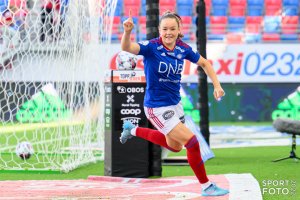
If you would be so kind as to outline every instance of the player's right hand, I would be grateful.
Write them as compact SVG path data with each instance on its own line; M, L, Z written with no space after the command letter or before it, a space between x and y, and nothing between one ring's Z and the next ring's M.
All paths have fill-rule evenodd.
M124 21L123 24L124 32L131 33L131 32L134 27L134 25L131 14L131 10L129 10L129 18Z

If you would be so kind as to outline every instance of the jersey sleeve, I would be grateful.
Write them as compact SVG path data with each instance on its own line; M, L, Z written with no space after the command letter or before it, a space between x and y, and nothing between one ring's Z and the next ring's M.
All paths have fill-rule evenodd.
M140 50L138 54L139 55L147 56L147 55L150 50L151 46L150 47L150 42L147 40L143 41L138 42L139 46L140 46Z
M197 63L200 58L200 54L195 50L190 47L189 46L186 57L184 58L194 63Z

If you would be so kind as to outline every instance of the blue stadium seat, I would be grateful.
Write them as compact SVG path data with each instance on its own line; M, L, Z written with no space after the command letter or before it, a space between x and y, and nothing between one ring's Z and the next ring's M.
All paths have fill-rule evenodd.
M247 0L248 5L247 10L247 15L250 16L261 16L263 15L264 1L265 0Z
M141 5L141 16L145 16L146 14L146 0L142 0Z
M296 34L281 34L280 37L281 40L288 41L297 41L298 39L298 35Z
M231 32L244 32L245 26L245 17L239 17L229 16L228 19L228 31Z
M229 3L228 0L212 0L212 10L211 8L212 15L217 16L227 16L227 12Z
M0 0L0 11L2 14L4 10L5 11L7 9L8 5L8 0Z
M288 16L297 16L299 13L300 1L298 0L283 0L282 5L283 3L283 15Z
M194 5L192 4L194 4L194 0L177 0L177 13L181 16L192 16L193 12L194 8L193 10Z
M117 3L115 11L115 14L113 15L118 16L122 16L123 14L123 3L124 5L123 0L118 0Z

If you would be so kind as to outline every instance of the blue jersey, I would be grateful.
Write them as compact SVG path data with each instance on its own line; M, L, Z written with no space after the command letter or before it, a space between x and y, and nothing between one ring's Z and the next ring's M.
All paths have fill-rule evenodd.
M163 44L160 38L156 38L151 40L139 42L140 50L139 55L144 55L144 68L146 79L146 91L144 101L144 106L153 108L158 107L174 105L177 105L181 99L180 94L181 75L183 68L184 59L186 59L194 63L195 63L199 60L200 56L198 52L194 50L188 45L181 40L177 39L175 47L173 50L167 49Z

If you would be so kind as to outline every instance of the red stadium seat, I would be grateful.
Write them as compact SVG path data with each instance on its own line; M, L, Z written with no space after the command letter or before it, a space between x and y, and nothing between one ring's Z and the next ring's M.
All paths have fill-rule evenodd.
M282 25L281 29L282 27L282 33L287 34L295 34L297 33L297 29L299 22L299 17L297 16L283 16L282 18L282 22L281 27Z
M211 16L210 19L210 30L211 34L225 34L226 32L227 24L227 20L228 22L227 16Z
M181 30L183 34L187 34L191 32L192 22L192 17L190 16L181 16L182 21L182 25Z
M230 5L230 9L229 10L230 16L243 16L245 15L246 5L247 5L246 0L230 0L229 5Z
M262 36L262 40L265 41L272 41L270 42L275 41L280 41L280 34L276 33L263 33Z
M268 16L272 16L281 15L282 11L281 9L282 7L282 1L280 0L265 0L265 15Z
M239 33L228 33L226 36L226 42L232 44L238 43L242 43L243 41L243 34Z
M176 10L176 0L160 0L159 3L159 7L160 11L159 12L161 16L164 12L168 11L172 11L175 12Z
M141 33L146 34L146 16L140 16L139 19L139 23L138 21L139 24L140 32L143 32Z
M129 16L129 12L131 9L131 14L136 17L140 15L141 1L131 0L124 0L124 14L125 16Z
M114 34L119 33L121 25L121 17L119 16L115 16L113 19L112 29L112 33Z
M246 19L246 32L249 33L260 33L261 31L263 17L261 16L247 16Z

